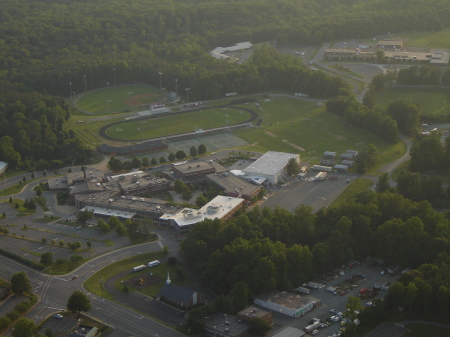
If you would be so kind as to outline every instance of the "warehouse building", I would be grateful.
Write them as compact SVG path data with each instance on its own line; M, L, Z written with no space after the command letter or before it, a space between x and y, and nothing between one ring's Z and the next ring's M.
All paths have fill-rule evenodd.
M321 305L321 300L308 296L302 296L297 294L289 293L284 291L280 293L276 292L271 292L266 294L260 295L255 298L254 303L267 309L292 317L299 317L304 315L316 307Z
M275 185L276 184L284 181L283 176L286 167L290 159L294 158L300 166L300 156L297 154L269 151L246 168L243 170L245 177L252 180L252 178L263 178L263 180L269 184Z

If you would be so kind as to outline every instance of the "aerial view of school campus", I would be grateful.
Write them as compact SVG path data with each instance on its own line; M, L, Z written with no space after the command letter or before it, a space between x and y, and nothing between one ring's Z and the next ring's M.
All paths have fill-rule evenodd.
M0 9L0 336L27 337L183 337L303 337L445 337L450 335L450 2L446 1L341 0L253 1L189 0L183 1L3 0Z

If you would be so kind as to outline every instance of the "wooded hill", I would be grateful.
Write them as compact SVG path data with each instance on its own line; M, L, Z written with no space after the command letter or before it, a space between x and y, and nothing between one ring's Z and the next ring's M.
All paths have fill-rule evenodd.
M194 0L178 1L132 0L128 1L110 0L63 0L59 1L5 0L0 3L0 66L3 78L22 83L37 90L65 96L70 96L69 82L72 82L72 90L78 93L84 90L84 74L91 89L114 81L112 68L116 68L117 83L143 82L158 85L159 71L163 73L163 86L174 91L174 78L178 79L179 88L191 87L192 99L216 98L227 92L238 91L242 93L270 88L293 88L294 82L277 87L290 72L277 64L265 66L279 71L279 81L273 81L269 74L257 70L254 65L239 66L214 60L205 52L218 46L226 46L243 41L259 42L274 41L278 43L315 44L336 39L371 37L376 35L408 30L438 30L450 23L450 7L447 1L345 0L302 0L200 1ZM318 97L330 94L318 92ZM287 78L295 76L296 72Z

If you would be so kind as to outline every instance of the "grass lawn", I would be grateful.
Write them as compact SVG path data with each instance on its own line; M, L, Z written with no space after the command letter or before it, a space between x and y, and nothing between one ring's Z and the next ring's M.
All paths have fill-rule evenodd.
M209 109L207 110L198 111L172 116L161 117L154 119L136 120L110 127L105 133L114 138L126 140L139 140L193 131L197 129L204 129L235 124L246 121L250 116L247 112L236 109Z
M159 90L153 87L146 85L126 85L122 86L115 86L97 90L88 93L79 98L77 106L79 109L88 111L92 114L97 115L107 115L125 112L125 109L131 108L135 105L139 105L159 102L163 103L163 93Z
M333 202L329 207L331 208L334 207L338 207L346 203L357 195L358 193L363 192L369 189L374 183L372 180L364 178L358 178L349 184L349 185Z
M158 266L150 268L145 269L140 272L133 273L129 274L122 278L117 280L114 285L115 288L120 291L123 291L124 286L120 281L128 281L127 286L129 291L137 291L151 297L155 296L158 293L165 282L167 277L167 271L169 271L170 278L172 283L181 286L192 284L192 280L185 274L187 274L183 269L183 275L186 276L182 279L178 279L177 274L177 267L169 265L165 261ZM152 284L140 290L139 287L133 287L133 283L131 280L141 276L140 275L148 274L151 273L159 279L159 283ZM179 264L178 266L180 269L181 267Z
M262 114L263 122L262 127L249 130L240 130L235 133L240 137L252 145L242 148L246 150L263 151L268 150L299 153L303 161L320 157L326 151L344 152L349 149L360 150L365 146L372 143L378 148L379 152L377 168L401 156L404 152L405 146L400 142L394 145L387 143L378 137L359 128L348 125L343 118L325 111L325 107L317 107L315 103L288 98L284 98L261 104L264 110Z
M377 100L377 104L387 105L392 101L400 99L415 102L419 107L420 113L423 115L446 115L450 114L450 90L442 88L416 88L394 87L387 87Z
M407 47L416 47L439 48L449 48L450 32L450 28L447 28L440 31L416 32L401 33L397 38L401 38L406 39L404 45Z
M113 296L104 289L104 287L102 291L101 284L101 279L104 282L111 277L117 274L122 270L130 270L137 265L146 264L150 261L156 260L156 259L160 260L168 256L161 252L153 252L139 255L113 263L102 269L90 277L84 284L85 288L89 291L98 295L102 295L108 299L113 299ZM135 277L139 275L136 272Z

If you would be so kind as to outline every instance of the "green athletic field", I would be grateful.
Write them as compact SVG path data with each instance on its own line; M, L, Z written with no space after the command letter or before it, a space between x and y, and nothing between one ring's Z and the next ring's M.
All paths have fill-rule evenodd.
M260 104L264 110L262 127L249 130L239 130L234 133L251 145L240 148L247 150L261 151L263 152L268 150L299 153L302 159L313 159L316 163L325 151L335 151L339 153L348 150L361 150L369 144L374 144L379 150L377 165L373 173L383 165L400 157L406 150L404 143L400 142L394 145L387 143L382 139L361 129L350 125L342 118L336 115L326 112L324 106L318 107L312 102L307 102L291 98L284 98Z
M410 47L415 47L438 48L448 48L450 39L450 28L447 28L440 31L424 32L414 32L402 33L398 35L398 38L406 39L405 46ZM396 36L391 39L395 40Z
M158 118L132 121L112 126L105 131L107 135L114 138L124 140L141 140L151 138L162 137L174 134L189 132L200 129L204 129L229 125L236 124L248 120L250 116L248 112L235 109L210 109L185 113L172 116L162 116Z
M126 85L122 86L115 86L96 90L80 96L77 103L77 108L82 111L87 111L88 114L97 115L106 115L125 112L134 110L138 105L142 105L150 103L163 102L163 93L157 89L148 85Z
M438 88L417 88L395 87L389 87L381 94L376 104L387 105L392 101L400 99L402 100L411 101L419 105L421 115L445 115L450 114L450 89Z

